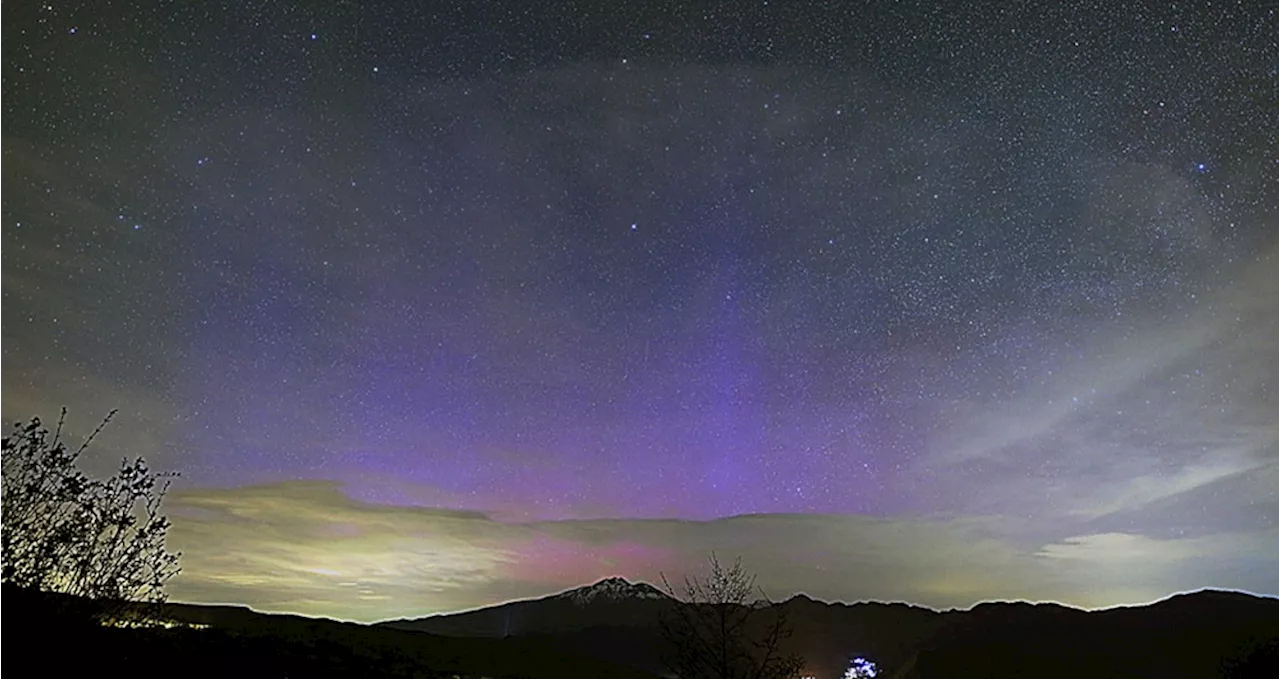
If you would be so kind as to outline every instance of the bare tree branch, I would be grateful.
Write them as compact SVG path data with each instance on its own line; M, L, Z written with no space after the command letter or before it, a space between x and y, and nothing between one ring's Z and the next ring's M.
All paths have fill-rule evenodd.
M662 580L666 593L677 601L663 616L660 629L667 644L665 660L671 672L680 679L790 679L798 675L804 664L799 656L784 652L782 645L791 632L784 612L772 603L756 585L754 575L747 573L739 559L726 568L713 552L709 559L710 573L704 578L686 577L679 594L663 574ZM752 593L760 590L762 606L751 600Z
M4 437L0 459L3 477L0 493L0 580L20 587L73 594L108 602L163 602L165 583L178 572L178 555L167 552L164 545L169 523L159 510L172 475L152 473L142 459L123 460L115 476L102 480L89 478L76 467L76 459L111 420L114 410L73 453L61 439L66 412L64 408L52 437L37 417L26 424L16 423L10 436Z

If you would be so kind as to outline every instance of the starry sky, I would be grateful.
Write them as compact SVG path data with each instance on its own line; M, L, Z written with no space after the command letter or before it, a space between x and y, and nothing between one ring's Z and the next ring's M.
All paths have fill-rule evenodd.
M8 7L3 28L3 418L8 422L69 410L69 430L86 434L113 407L121 411L82 462L102 474L126 454L182 474L167 502L184 571L169 587L174 598L363 620L432 613L539 595L615 574L649 580L694 569L710 549L740 555L771 594L910 601L942 608L1008 597L1107 607L1206 586L1277 592L1277 9L1259 2L598 2L191 3L47 0Z

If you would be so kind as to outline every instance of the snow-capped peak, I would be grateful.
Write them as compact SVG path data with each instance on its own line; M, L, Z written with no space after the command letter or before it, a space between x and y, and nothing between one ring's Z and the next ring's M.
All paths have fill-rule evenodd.
M637 599L664 599L669 597L653 586L642 582L632 583L621 577L609 577L594 584L563 592L557 598L567 598L580 606L598 599L614 601Z

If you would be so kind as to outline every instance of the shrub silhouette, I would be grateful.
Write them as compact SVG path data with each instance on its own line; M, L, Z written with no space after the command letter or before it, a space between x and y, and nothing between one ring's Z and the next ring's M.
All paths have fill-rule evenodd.
M662 579L667 593L684 604L671 607L660 621L661 632L668 648L666 663L672 674L681 679L791 679L798 676L804 665L803 658L783 651L782 643L793 634L783 608L773 604L755 584L755 578L742 567L740 558L730 567L722 566L713 553L709 558L710 572L706 577L686 577L681 592L675 590L664 575ZM752 600L757 591L761 598Z
M167 553L164 543L170 523L159 511L172 474L151 473L143 459L123 460L115 475L106 479L89 478L75 466L79 456L116 413L114 409L74 452L60 439L66 412L64 408L52 437L37 416L28 423L15 423L11 434L3 438L0 454L3 483L0 497L0 580L8 586L64 593L115 604L130 602L162 603L165 583L178 572L178 554Z

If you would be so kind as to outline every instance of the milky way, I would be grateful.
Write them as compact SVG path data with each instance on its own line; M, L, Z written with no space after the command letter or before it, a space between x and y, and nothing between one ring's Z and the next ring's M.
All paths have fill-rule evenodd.
M484 604L616 573L644 578L689 567L711 546L737 551L777 589L960 606L987 597L1049 598L1106 606L1209 585L1275 593L1277 569L1276 15L1264 2L1207 7L1101 2L966 10L918 3L578 3L558 14L511 1L432 13L435 3L156 7L45 2L6 12L3 75L3 414L6 422L70 408L71 430L87 432L108 409L121 410L85 464L101 472L127 453L184 474L171 499L175 542L187 555L174 595L365 619Z

